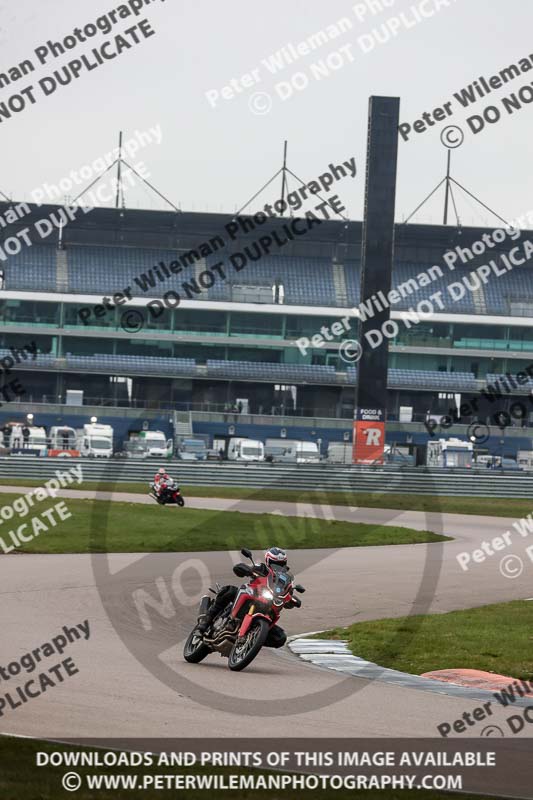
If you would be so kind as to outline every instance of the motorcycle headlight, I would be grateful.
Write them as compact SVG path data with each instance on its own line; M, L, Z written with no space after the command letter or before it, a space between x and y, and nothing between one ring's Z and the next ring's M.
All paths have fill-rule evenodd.
M261 595L264 599L269 600L273 600L273 593L268 589L263 589L261 593Z

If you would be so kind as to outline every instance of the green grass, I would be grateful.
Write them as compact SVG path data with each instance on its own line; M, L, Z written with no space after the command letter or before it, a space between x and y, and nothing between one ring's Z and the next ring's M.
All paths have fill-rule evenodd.
M514 601L509 603L497 604L442 614L406 617L357 623L347 628L337 628L317 636L321 638L346 639L353 654L383 666L418 675L435 670L458 668L478 669L527 680L533 679L533 601Z
M43 511L58 502L65 503L71 516L62 522L54 512L55 527L43 517L49 529L19 548L16 552L37 553L137 552L179 552L239 549L244 545L253 549L266 549L274 543L281 543L288 548L335 548L351 546L406 544L444 541L448 538L433 533L394 526L384 526L267 514L251 514L236 512L169 507L121 502L108 503L64 498L36 503L30 511L33 516L41 516ZM6 544L10 543L9 530L15 530L23 521L28 523L23 535L31 535L31 517L29 513L24 519L17 517L0 525L0 536ZM1 498L4 505L11 503L17 495L5 494Z
M150 789L142 790L88 790L83 783L81 789L73 793L62 790L61 779L66 772L75 771L83 777L92 774L200 774L204 775L213 772L220 774L251 774L248 770L195 768L189 769L158 767L73 768L69 767L36 766L36 752L45 752L79 750L95 750L91 748L70 747L63 744L49 744L44 742L0 736L0 797L6 800L60 800L71 797L81 800L160 800L163 796L174 797L181 796L189 800L212 800L215 796L212 791L154 791ZM463 800L488 800L487 796L454 795L414 790L398 791L341 791L317 790L307 794L315 800L348 800L355 797L364 800L445 800L452 797L459 797ZM226 800L272 800L278 796L276 792L261 790L253 791L229 789L218 794ZM301 800L302 791L283 791L283 800Z
M185 496L196 497L211 497L273 501L302 502L375 508L383 508L403 510L510 517L521 517L530 513L533 509L533 502L527 498L522 499L489 497L468 497L350 492L320 490L311 490L305 491L286 489L254 489L234 487L204 486L189 486L183 483L182 487ZM84 481L80 488L91 490L126 492L146 494L148 490L147 484L136 482L115 483L111 482ZM43 481L19 479L10 479L9 486L41 486Z

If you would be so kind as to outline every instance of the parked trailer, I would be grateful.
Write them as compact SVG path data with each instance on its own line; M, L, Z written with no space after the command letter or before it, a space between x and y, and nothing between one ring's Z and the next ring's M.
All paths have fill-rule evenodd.
M42 456L46 455L48 444L47 446L46 430L42 427L31 426L23 423L11 423L6 426L10 429L7 436L7 445L13 453L24 454L30 455L33 452Z
M272 461L276 462L293 463L317 463L320 459L320 455L317 443L307 441L280 439L267 439L265 443L265 456L267 459L270 455Z

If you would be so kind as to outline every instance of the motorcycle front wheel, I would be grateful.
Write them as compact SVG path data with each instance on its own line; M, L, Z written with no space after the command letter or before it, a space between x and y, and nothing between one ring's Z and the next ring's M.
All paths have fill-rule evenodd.
M233 646L228 659L228 665L230 670L235 671L240 671L247 667L257 655L264 644L267 638L270 626L265 619L260 618L253 623L244 637L239 637Z
M178 496L176 500L178 506L182 507L185 505L185 501L183 497L182 496Z
M203 642L203 638L195 626L189 635L185 643L183 654L185 660L190 663L198 663L204 659L209 654L210 648Z

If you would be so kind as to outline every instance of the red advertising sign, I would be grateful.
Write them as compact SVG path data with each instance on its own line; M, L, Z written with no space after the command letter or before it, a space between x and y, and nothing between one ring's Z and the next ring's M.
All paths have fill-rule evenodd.
M385 423L380 421L360 421L354 421L353 456L353 463L362 464L383 463L384 457L385 431Z

